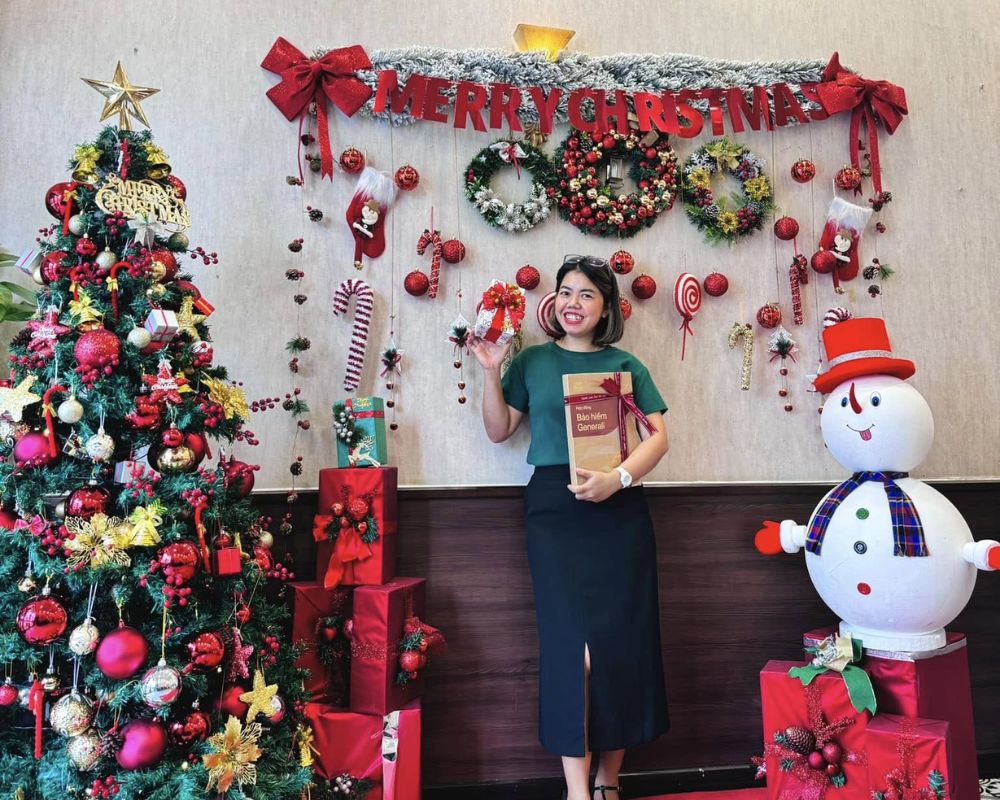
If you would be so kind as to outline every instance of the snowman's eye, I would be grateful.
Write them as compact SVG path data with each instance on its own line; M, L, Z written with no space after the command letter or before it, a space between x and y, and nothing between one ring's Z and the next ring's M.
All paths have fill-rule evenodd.
M865 554L867 550L867 546L865 542L859 540L855 542L853 547L855 552L858 554Z
M849 401L847 396L846 396L842 398L841 402L841 406L846 408L848 405Z
M870 398L870 402L873 407L878 407L881 402L881 395L877 392L873 392Z

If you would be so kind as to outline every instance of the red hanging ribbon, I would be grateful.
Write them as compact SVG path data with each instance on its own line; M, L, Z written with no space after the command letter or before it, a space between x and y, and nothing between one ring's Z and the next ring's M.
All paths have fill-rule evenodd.
M686 314L683 318L682 324L679 329L683 330L682 343L682 352L681 359L683 362L686 348L686 336L690 333L693 337L694 333L693 330L690 326L691 321L693 320L693 316L688 316Z
M333 553L331 555L324 578L324 588L329 589L335 588L340 584L349 565L353 566L353 562L366 560L371 557L372 551L368 544L364 542L356 529L352 524L347 527L340 529L337 535ZM321 524L322 516L318 514L314 521L314 540L319 541L329 538L325 528L333 518L328 516L326 524Z
M305 114L311 102L316 103L322 176L333 178L333 165L326 106L327 98L348 117L353 116L372 95L373 90L355 76L356 70L372 70L372 64L362 46L356 45L332 50L319 59L311 59L282 37L278 37L260 66L281 76L281 82L267 91L267 96L290 121Z
M35 676L28 695L28 710L35 714L34 758L39 761L42 756L42 733L44 717L44 692L40 680Z
M43 395L43 406L46 424L46 433L48 444L49 454L52 459L58 457L58 450L55 436L53 416L53 408L51 402L51 398L54 393L60 392L64 393L68 391L66 387L57 384L49 388Z
M612 377L607 378L600 385L605 391L605 395L597 392L566 396L563 401L567 405L617 398L618 404L618 410L620 452L623 462L628 455L627 431L625 423L626 414L631 413L642 427L650 434L655 434L656 430L642 411L636 406L633 393L621 393L622 381L620 372L615 372Z
M867 127L872 182L876 193L882 189L876 118L891 136L908 112L904 89L885 80L878 81L865 79L844 69L839 63L839 54L835 52L823 72L822 81L814 87L820 103L828 115L849 111L852 113L850 128L850 150L852 166L860 170L859 138L862 119Z
M127 173L131 161L131 157L128 146L128 139L122 139L120 143L121 160L120 173L120 177L123 181L127 179Z
M72 181L68 189L63 192L64 206L62 234L65 236L69 234L69 221L72 215L72 205L77 187L86 185L80 182Z

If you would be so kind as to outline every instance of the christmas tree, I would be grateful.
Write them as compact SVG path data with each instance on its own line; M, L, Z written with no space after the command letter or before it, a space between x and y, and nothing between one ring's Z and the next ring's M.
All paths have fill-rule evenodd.
M188 249L186 191L149 131L133 132L130 116L147 123L140 102L155 90L130 84L120 64L112 81L86 81L107 97L103 120L117 114L119 122L76 150L70 165L72 179L52 186L44 203L57 222L41 234L35 266L38 311L10 345L11 376L0 389L0 658L6 680L0 688L0 798L112 797L182 800L207 796L297 798L309 780L309 730L301 726L302 676L293 666L294 649L279 646L287 611L268 599L267 582L291 577L269 551L274 539L250 501L254 467L222 454L221 443L257 444L244 422L249 410L242 392L213 360L205 319L213 310L181 267L184 257L215 264L215 253Z

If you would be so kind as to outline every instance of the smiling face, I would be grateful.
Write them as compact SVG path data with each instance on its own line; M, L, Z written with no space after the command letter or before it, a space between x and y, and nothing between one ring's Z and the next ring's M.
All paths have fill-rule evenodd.
M606 315L603 296L597 286L580 271L575 270L566 273L558 289L555 302L555 316L568 338L588 343L592 342L595 330Z
M848 380L836 387L824 404L821 425L824 442L835 459L850 471L909 471L919 465L930 451L934 433L934 422L929 406L917 390L903 381L889 375L874 375Z

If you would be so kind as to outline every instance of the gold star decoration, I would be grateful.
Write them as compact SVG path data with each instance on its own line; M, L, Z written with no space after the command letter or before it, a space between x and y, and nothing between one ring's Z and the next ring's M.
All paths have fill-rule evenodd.
M193 304L194 300L191 295L186 295L183 299L179 309L176 313L178 325L178 334L185 333L194 341L198 341L200 337L195 326L201 323L206 319L206 315L193 313Z
M251 722L262 712L266 717L270 718L278 711L272 704L272 699L276 696L278 689L278 684L267 685L262 671L258 669L254 674L252 690L238 696L241 701L250 705L246 715L246 721Z
M249 415L249 408L243 390L224 381L203 376L201 383L208 389L209 398L222 407L225 417L229 419L237 416L246 419Z
M130 83L122 64L119 60L113 77L110 81L82 78L85 82L105 97L105 104L99 121L105 121L117 113L119 117L118 127L122 130L132 130L129 114L147 127L151 127L140 103L160 90L159 89L134 85Z
M256 784L257 775L255 763L264 751L256 744L262 733L262 726L258 723L248 724L244 729L238 717L230 716L224 730L209 738L208 744L216 751L202 756L209 778L206 791L216 787L220 796L228 792L234 781L241 786L245 783Z
M24 407L40 401L42 397L29 391L36 380L34 375L29 375L15 387L0 387L0 414L9 414L11 419L15 422L21 421Z

